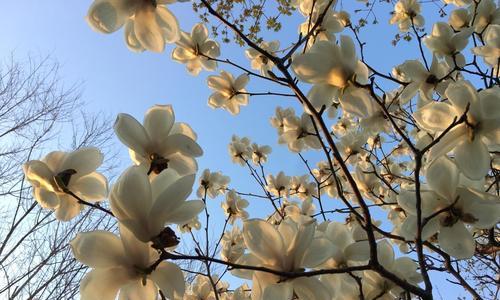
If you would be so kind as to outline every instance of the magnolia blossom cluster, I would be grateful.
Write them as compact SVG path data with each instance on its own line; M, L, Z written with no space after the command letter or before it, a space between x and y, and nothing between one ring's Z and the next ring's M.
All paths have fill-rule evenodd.
M70 244L75 258L92 270L83 277L80 289L82 299L157 299L159 292L168 299L359 299L361 293L367 299L399 299L406 296L405 284L418 289L427 275L425 256L429 249L446 259L469 259L479 251L477 237L497 227L500 220L500 197L494 192L500 163L500 89L499 85L500 33L500 10L493 0L444 0L458 7L450 12L448 22L435 22L430 33L421 35L424 29L423 7L418 0L396 1L390 24L397 24L399 31L415 33L422 57L396 63L391 72L379 72L366 62L362 42L346 11L337 11L337 1L319 0L297 0L290 3L305 19L298 29L301 34L297 45L280 49L280 40L263 41L245 50L250 67L239 67L244 73L236 77L227 70L207 77L207 84L212 91L207 105L238 115L253 94L246 90L251 76L291 88L300 106L276 109L270 121L277 132L279 144L285 145L307 168L308 173L297 175L282 171L267 174L264 168L272 151L270 146L253 143L249 138L233 135L228 148L230 159L250 171L262 193L244 193L233 188L229 176L206 169L199 176L195 200L190 200L198 169L196 158L204 154L190 125L177 122L171 105L155 105L146 112L142 123L130 114L119 114L114 125L116 136L128 149L132 163L108 189L107 179L97 171L104 159L98 148L88 147L69 152L56 151L24 165L25 178L31 183L34 197L43 208L54 210L57 220L68 221L76 217L86 204L116 217L119 234L102 231L80 233ZM87 18L91 28L109 34L124 26L127 46L134 51L163 51L166 43L176 43L171 58L185 65L190 74L196 76L202 71L216 71L219 64L236 65L229 60L219 59L220 47L203 23L195 24L190 33L180 30L177 20L166 6L176 1L96 0L90 8ZM206 274L198 274L191 282L185 282L185 274L172 258L182 256L177 248L184 236L192 238L197 255L184 256L204 263ZM205 238L210 239L208 198L220 201L224 229L212 250L208 239L204 251L193 232L205 227ZM225 263L231 274L244 280L242 286L234 287L213 272L211 265ZM325 156L318 162L303 157L308 152ZM175 225L185 235L180 239L168 225ZM110 210L100 202L108 197ZM376 79L388 80L390 85L379 84ZM268 92L275 98L285 94ZM260 211L258 218L253 216L256 207ZM370 215L371 207L376 207L377 213ZM260 209L267 203L272 210Z

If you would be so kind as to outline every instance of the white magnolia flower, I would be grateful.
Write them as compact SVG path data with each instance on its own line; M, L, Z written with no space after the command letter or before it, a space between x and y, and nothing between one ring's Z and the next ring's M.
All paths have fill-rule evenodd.
M416 27L424 27L424 18L420 13L421 9L420 4L417 0L400 0L395 4L393 15L390 21L390 24L398 23L399 30L402 32L407 32L412 25L412 24Z
M253 219L244 223L243 235L245 243L250 252L239 259L237 263L266 267L274 270L292 272L318 266L331 256L333 247L330 241L324 238L315 237L315 223L311 221L307 223L298 223L287 217L276 227L263 220ZM331 299L327 288L321 283L317 277L282 278L273 274L258 271L234 270L233 275L253 280L252 299L262 299L291 300L295 296L301 299L311 299L322 300Z
M80 286L80 300L114 300L119 292L120 299L157 300L159 290L170 299L181 299L184 294L185 286L183 273L177 265L163 260L154 270L149 267L159 258L158 253L151 248L149 244L137 240L132 233L120 225L120 237L106 231L96 231L80 233L70 243L74 257L79 261L92 269L82 280Z
M335 42L335 34L340 32L344 30L345 25L342 19L342 15L333 11L334 10L329 10L325 15L322 22L315 29L313 36L315 37L315 41L320 41L325 40ZM312 28L317 21L319 17L324 12L315 9L311 19L311 13L307 13L307 18L299 27L299 32L302 36L306 36Z
M462 117L468 106L467 121L454 127L432 148L428 158L432 160L453 150L458 167L467 177L477 180L483 178L488 172L490 165L490 158L488 147L500 144L500 87L495 87L477 92L470 82L466 81L451 82L445 92L449 102L431 102L420 109L413 115L419 126L430 133L440 133L450 126L455 118Z
M378 259L381 265L385 267L389 271L395 274L400 278L413 285L417 285L423 281L422 276L417 271L418 264L408 257L402 257L395 259L394 249L386 239L377 244ZM364 288L366 289L365 294L367 299L372 299L391 300L399 297L404 291L403 289L390 280L373 271L369 270L364 272Z
M196 142L196 135L188 125L183 123L175 123L175 118L173 110L170 105L155 105L146 112L143 125L130 115L123 113L119 114L114 125L114 129L117 136L129 149L130 155L135 164L144 166L149 173L158 174L163 170L168 168L176 170L180 175L189 174L194 174L197 170L197 164L194 158L202 155L203 151Z
M252 155L250 141L247 137L240 138L233 134L231 143L228 146L229 153L231 157L233 163L237 163L244 166L246 161L250 159Z
M277 107L275 111L275 116L270 119L270 122L273 127L277 129L278 135L279 135L283 134L285 125L284 123L286 119L290 118L295 117L295 110L292 108L288 108L284 109L280 107Z
M188 221L178 225L179 230L183 233L188 233L192 231L193 230L200 230L201 228L201 223L199 220L198 216L195 216L195 217Z
M42 160L33 160L29 161L23 165L23 170L27 180L31 183L35 200L44 208L55 210L55 215L58 220L67 221L75 217L84 207L72 196L67 192L69 191L86 201L93 202L102 200L107 197L108 189L107 179L95 170L102 164L103 158L102 154L97 148L89 147L87 148L82 148L72 152L54 151L45 156Z
M233 225L235 221L240 218L244 220L248 218L249 214L245 210L246 207L248 207L248 201L240 197L234 190L230 190L226 195L226 199L221 205L225 215L229 218L229 223Z
M450 67L455 67L455 65L462 67L465 65L465 58L461 51L467 46L469 38L473 32L472 28L465 29L455 34L452 27L446 23L442 22L436 22L433 27L432 34L425 37L423 41L426 46L436 55L440 58L444 58Z
M223 260L231 262L235 262L243 255L246 248L245 246L242 232L240 228L234 225L230 231L226 231L223 236L221 240L222 248L220 255Z
M439 245L445 252L458 259L469 258L475 253L475 243L471 233L464 224L468 224L480 229L490 228L500 221L500 198L493 195L459 185L459 172L457 167L448 157L441 157L435 161L427 168L426 176L430 190L421 190L422 206L422 217L426 218L435 215L423 228L422 239L426 240L438 232ZM414 191L402 191L398 197L398 203L409 215L400 228L406 238L411 240L416 236L417 222L416 196Z
M460 31L460 30L468 28L471 21L472 21L472 17L469 11L470 10L464 9L466 8L462 8L460 9L456 9L452 11L448 20L448 24L455 30Z
M315 43L307 53L297 55L293 60L292 67L299 79L305 82L315 84L325 84L330 85L339 89L345 88L348 84L350 80L354 80L355 75L358 82L366 82L368 75L368 68L357 58L354 44L351 38L341 34L339 45L326 41L320 41Z
M205 169L202 174L199 180L200 181L200 185L197 191L197 195L199 198L203 198L206 190L207 196L211 198L216 198L220 194L224 194L231 179L227 176L225 176L220 172L212 172L211 173L209 169Z
M352 232L347 225L337 222L329 222L321 233L321 236L328 239L334 246L334 252L332 256L319 267L324 268L338 268L359 265L369 259L369 246L367 240L358 241L354 240ZM329 274L322 275L320 279L322 283L329 288L330 292L333 296L332 299L359 299L359 289L354 279L349 274ZM363 275L360 272L358 276Z
M119 222L133 232L136 237L143 242L147 242L152 240L162 232L166 224L176 224L183 225L197 215L205 207L201 200L186 201L186 199L191 193L195 178L195 174L189 175L181 176L171 169L167 169L154 178L151 183L147 175L143 169L137 166L131 166L120 177L114 186L110 195L110 200L112 211Z
M250 59L252 69L259 70L262 76L269 76L268 71L271 71L275 64L267 57L261 54L260 52L253 48L250 48L245 51L245 53L248 59ZM259 43L259 47L263 50L274 56L279 49L280 42L276 40L277 41L265 42Z
M318 188L316 183L309 181L309 175L304 175L300 176L292 176L290 184L290 193L302 200L312 199L310 198L314 197L312 196L317 197Z
M315 134L315 130L313 122L310 115L304 112L301 117L293 116L287 118L283 120L283 133L279 136L278 143L281 144L287 144L290 151L295 152L300 152L308 148L321 149L321 144L318 138Z
M315 212L316 208L313 202L312 198L307 198L299 203L294 201L294 202L283 201L283 205L282 206L281 211L284 211L284 215L292 219L296 222L306 222L312 220ZM280 219L281 221L281 216Z
M220 76L214 75L208 77L207 80L208 86L215 91L209 98L208 105L212 108L222 108L228 111L233 115L239 114L240 110L240 106L247 106L249 97L245 88L249 80L249 76L246 74L242 74L235 79L232 74L225 71L221 71Z
M258 144L254 143L253 142L251 146L252 152L252 160L255 165L257 165L262 164L267 162L268 156L272 151L272 149L270 146L266 145L259 146Z
M177 41L180 35L180 31L178 21L166 5L176 2L175 0L129 0L125 1L119 0L95 0L89 9L86 19L91 28L96 31L103 33L111 33L116 31L120 28L125 25L125 40L129 49L133 51L143 51L146 49L150 51L159 52L163 51L166 43L172 43ZM177 0L184 3L187 0Z
M288 197L289 193L290 182L291 178L290 177L285 175L283 171L279 172L277 176L270 174L266 177L268 185L267 183L266 189L272 194L278 197Z
M191 75L197 76L202 69L202 68L208 71L214 71L217 67L217 62L208 58L217 58L220 54L220 48L217 42L208 38L208 29L201 23L197 23L192 29L191 34L181 31L180 38L176 43L177 47L172 51L172 59L185 64L188 71Z
M472 52L477 55L482 56L486 64L490 65L493 69L493 73L498 77L500 76L499 71L500 47L500 25L494 24L487 27L484 34L483 39L485 45L483 46L472 48Z
M491 24L500 24L500 8L497 4L498 1L492 0L481 0L477 6L473 5L469 7L469 10L472 15L475 15L474 20L473 26L476 33L483 33L486 28Z
M403 87L399 94L399 100L400 104L405 104L415 96L418 91L427 99L432 99L432 95L434 91L438 92L440 95L444 95L444 92L450 80L440 80L449 74L450 67L446 64L438 60L436 56L434 56L432 62L429 72L419 60L407 60L402 64L393 69L393 74L400 80L409 83Z

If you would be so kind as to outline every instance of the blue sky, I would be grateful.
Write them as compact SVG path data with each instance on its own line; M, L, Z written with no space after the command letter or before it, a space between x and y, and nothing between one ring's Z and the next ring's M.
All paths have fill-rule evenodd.
M89 112L103 112L112 116L124 111L141 120L145 111L153 104L173 104L177 120L189 123L197 133L205 154L199 161L200 170L207 168L221 170L232 177L232 185L244 191L256 190L248 171L230 163L227 147L232 135L247 136L259 144L268 144L273 146L270 169L274 174L279 170L285 170L291 175L306 174L305 169L297 156L289 154L285 147L276 145L277 138L275 129L270 126L269 119L273 114L276 106L297 106L290 99L271 97L253 97L249 106L243 107L240 116L234 117L222 110L212 110L206 104L210 91L206 84L207 71L196 77L189 75L182 65L170 60L171 44L162 55L147 52L140 54L129 52L124 43L122 30L110 35L94 33L83 20L92 1L44 0L0 1L0 9L3 13L0 23L0 56L7 59L13 52L17 59L26 59L28 55L41 58L49 55L61 64L61 76L65 84L81 83L83 100L88 104L84 108ZM397 57L397 63L416 56L415 48L403 43L397 48L390 45L390 36L397 32L396 26L390 27L384 23L362 32L361 38L368 43L366 51L368 61L386 71L390 71L390 63ZM188 31L197 20L188 3L171 5L180 22L182 29ZM229 57L246 65L242 47L222 45L222 57ZM457 295L456 287L448 285L440 278L437 283L444 300ZM257 92L267 92L269 87L252 78L248 91ZM296 38L296 32L293 28L290 32L281 32L277 37L291 40ZM380 30L387 31L387 40L381 41L374 38ZM126 150L122 148L121 155L124 169L129 163ZM297 27L298 19L288 19L290 23L285 24L284 29ZM219 202L210 204L214 215L220 215ZM388 10L379 11L382 23L386 21ZM252 210L260 210L258 203L251 202ZM240 74L233 69L228 69L235 74ZM315 157L309 153L306 157Z

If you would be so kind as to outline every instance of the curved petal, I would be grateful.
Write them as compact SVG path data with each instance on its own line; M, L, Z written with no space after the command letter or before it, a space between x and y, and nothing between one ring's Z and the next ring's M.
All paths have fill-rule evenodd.
M138 222L147 222L149 213L152 205L152 197L150 184L148 176L140 166L132 166L127 169L120 177L114 187L112 192L113 196L110 199L111 208L113 212L121 212L116 214L119 219L123 214Z
M329 292L326 286L321 283L317 278L300 277L293 280L293 290L300 300L326 300L333 299Z
M57 207L58 206L60 201L59 198L56 193L50 191L43 188L40 188L34 187L33 193L36 200L40 205L43 208L49 208L53 209Z
M94 269L85 275L80 284L80 300L115 300L117 294L120 288L134 278L129 271L123 268L111 268L107 269Z
M178 174L182 176L196 173L198 169L198 166L196 161L194 158L183 155L179 153L176 153L168 157L169 160L168 165L170 169L175 170Z
M291 283L289 282L283 282L281 283L277 283L266 286L263 292L262 300L263 299L290 300L293 298L293 287Z
M71 249L75 258L82 263L92 268L107 268L121 266L126 264L127 260L122 243L119 237L110 232L101 230L94 231L79 233L70 243Z
M198 23L194 25L191 32L191 36L193 40L194 43L202 44L208 37L208 30L204 24L202 23Z
M203 155L203 151L199 145L194 140L187 136L183 134L170 134L162 143L162 150L160 154L164 157L168 157L171 154L178 152L187 156L193 157L197 157Z
M424 106L414 113L413 116L420 127L426 130L431 132L442 131L444 130L453 123L454 119L457 115L453 109L452 106L446 103L433 101Z
M426 174L428 184L432 190L446 199L452 202L454 201L456 190L459 180L459 174L457 166L446 156L442 156L434 161L428 168Z
M131 5L126 3L126 1L114 0L96 0L90 7L86 19L89 25L93 30L104 33L111 33L119 29L129 17L131 13Z
M102 163L104 158L102 152L98 148L92 147L84 147L76 150L68 154L65 158L61 165L61 171L65 170L70 169L77 171L76 176L83 176L95 171Z
M55 213L56 219L62 221L68 221L72 219L78 215L82 209L82 205L77 202L77 200L68 195L61 195L59 196L60 200L60 205L56 208Z
M283 253L285 253L284 241L276 228L272 225L265 221L257 219L252 219L244 222L243 229L243 237L246 245L251 252L262 260L263 262L272 264L273 262L280 263L283 258Z
M168 299L179 299L183 297L185 290L185 286L184 277L182 272L178 266L174 264L169 262L163 261L151 274L151 279L157 284L160 289Z
M140 300L138 299L150 300L157 299L158 293L158 289L156 285L153 281L149 280L145 280L146 285L143 285L142 280L134 280L121 288L118 300Z
M167 8L163 6L157 6L156 11L156 19L160 28L161 28L165 42L168 43L173 43L177 42L180 38L180 29L178 21L174 14Z
M144 127L134 118L130 114L119 113L114 125L114 129L115 133L120 141L135 152L144 157L148 157L147 148L150 142L150 139Z
M453 225L454 226L448 227L441 227L438 237L439 244L444 251L450 255L458 259L464 259L469 258L473 256L475 251L475 242L471 234L460 220Z
M392 269L395 257L393 248L390 243L386 240L384 240L377 243L377 249L378 259L381 265L382 265L387 268Z
M134 31L138 40L145 49L155 52L163 52L165 45L165 41L162 29L159 25L157 21L157 17L156 10L153 6L145 5L144 8L138 9L135 14L134 21Z
M310 244L308 244L303 257L302 266L309 268L312 268L317 266L324 262L331 257L334 251L334 246L330 240L323 238L314 238Z
M127 265L131 265L143 268L149 267L151 263L150 254L150 245L146 242L141 241L136 237L134 233L127 228L126 224L119 223L119 229L122 247L126 256L127 260L126 259Z
M167 138L174 123L175 119L174 112L171 105L155 105L149 109L145 114L143 126L148 134L149 138L153 141L158 142L163 140Z
M53 183L53 178L54 174L44 162L37 160L27 161L23 166L23 170L27 179L36 187L42 187L47 190L54 192L55 190Z
M370 247L368 241L358 241L360 242L355 242L349 245L344 249L344 253L347 261L364 261L369 259Z
M192 200L191 201L187 201L183 203L180 207L173 211L166 221L168 223L175 223L180 225L186 223L197 215L202 211L205 206L202 200Z
M134 23L131 19L130 21L126 22L124 31L125 41L128 48L130 50L134 52L143 52L145 49L138 40L134 30Z
M153 231L162 230L166 220L170 217L172 217L174 211L183 206L185 199L191 194L193 185L195 180L195 174L182 177L177 180L170 185L153 200L154 201L149 218L149 221L152 225ZM154 181L158 181L157 177ZM188 218L186 221L192 218Z
M70 181L69 187L68 188L83 199L92 201L105 199L108 194L108 185L106 177L99 173L95 172L78 178L74 181Z
M465 140L461 143L457 145L454 151L455 155L455 160L459 168L465 175L471 179L475 180L479 180L484 178L488 172L490 165L490 157L488 149L484 143L483 143L478 135L471 141Z

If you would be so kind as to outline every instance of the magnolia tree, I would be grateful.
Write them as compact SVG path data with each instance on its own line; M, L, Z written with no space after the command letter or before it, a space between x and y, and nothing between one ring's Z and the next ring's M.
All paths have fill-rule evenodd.
M248 170L261 189L247 194L230 185L230 177L213 170L198 171L197 158L204 154L190 125L176 121L171 105L155 105L146 112L142 123L127 113L118 115L114 128L117 138L128 148L132 163L109 188L107 178L97 170L104 159L99 149L90 147L68 152L55 151L24 164L24 171L39 205L54 212L60 222L70 221L89 206L115 218L120 232L97 231L81 232L70 242L74 258L89 268L80 285L81 299L315 299L433 299L435 278L444 276L474 299L498 298L500 196L499 192L500 148L500 9L493 0L391 1L392 16L386 21L373 14L373 7L383 1L366 1L367 17L354 23L355 11L343 11L342 3L332 0L306 0L262 2L196 0L192 5L203 21L188 32L181 30L182 24L169 8L176 0L96 0L88 10L87 23L97 32L112 33L124 27L126 46L133 51L164 52L166 45L173 44L172 59L184 65L192 76L208 71L207 85L212 91L207 105L237 116L252 96L294 99L301 109L277 107L270 124L276 129L278 143L299 156L304 164L304 176L289 176L282 172L267 176L265 168L272 148L234 135L229 144L230 159ZM398 31L393 44L407 42L414 49L415 59L403 61L393 58L392 70L375 69L365 55L366 44L359 34L370 21L391 23ZM266 16L268 29L282 31L279 15L303 18L295 41L265 40L260 36L260 20ZM221 42L239 42L249 62L239 63L221 52ZM209 235L211 216L219 214L224 221L219 235ZM264 83L276 89L265 93L249 92L248 84ZM441 16L427 33L423 18L437 11ZM209 211L206 202L222 198L222 211ZM303 156L304 151L322 158L315 164ZM248 206L261 205L257 215L249 215ZM198 262L193 269L181 267L183 261ZM186 281L187 273L197 274L194 280ZM195 188L197 200L187 200ZM232 11L242 9L239 19ZM277 9L277 17L268 17Z

